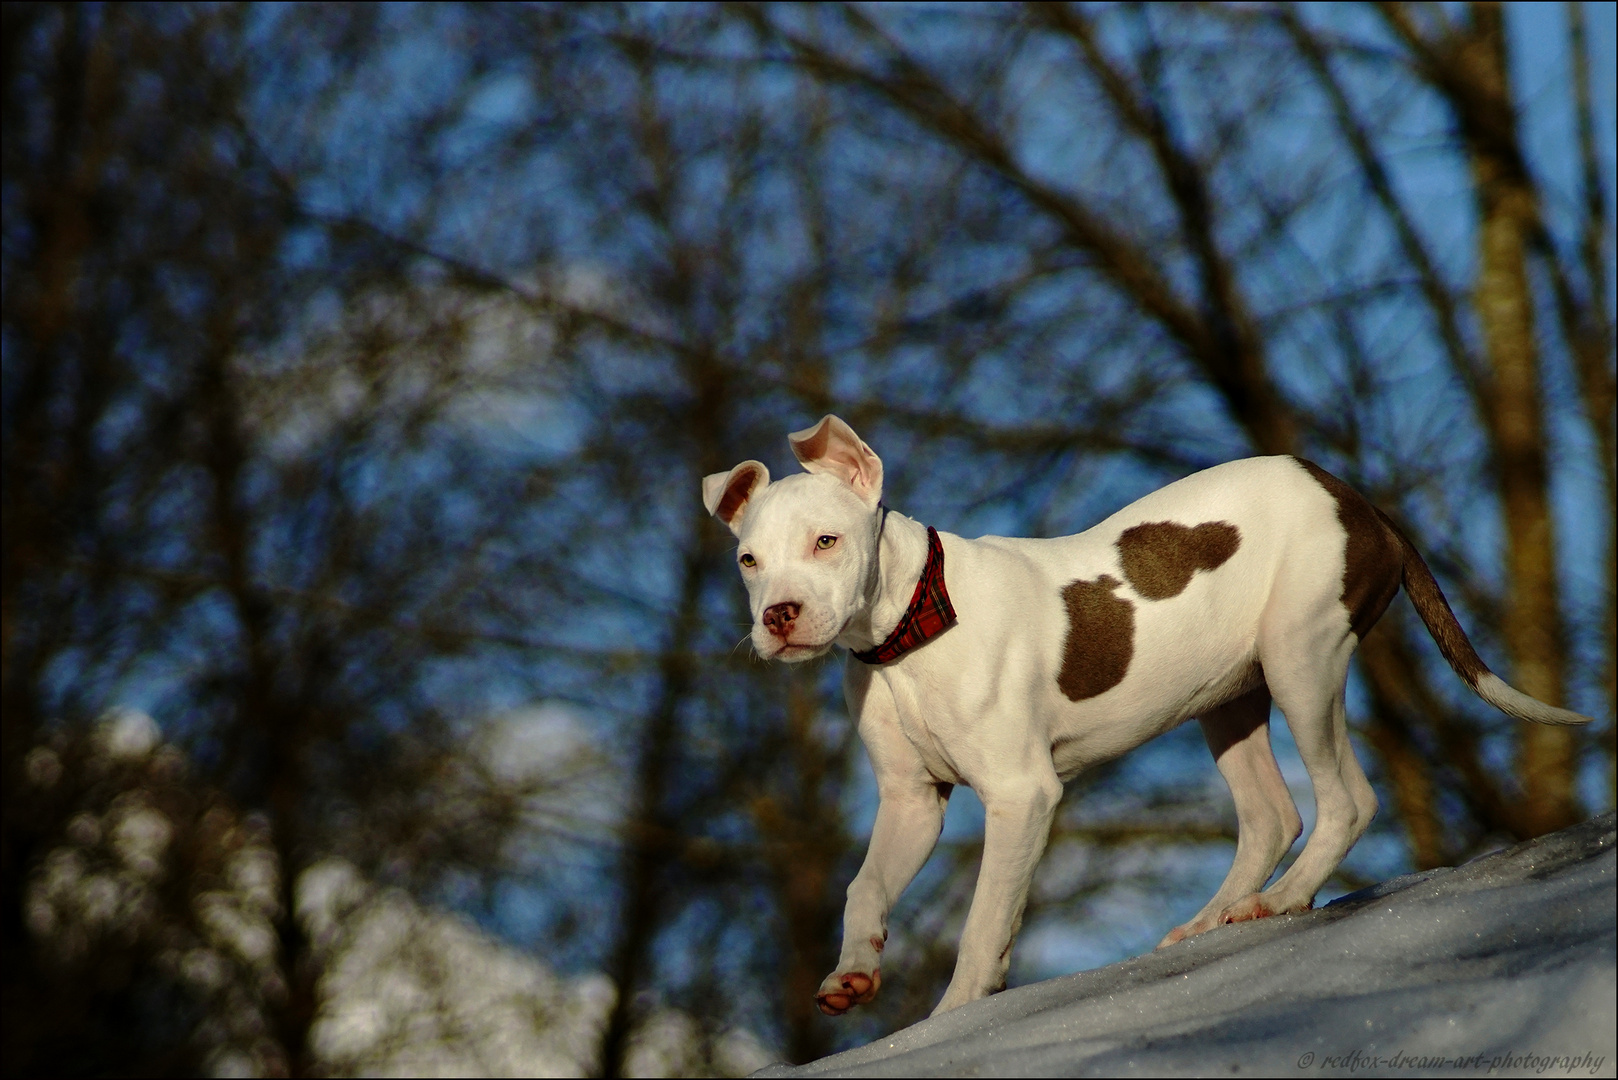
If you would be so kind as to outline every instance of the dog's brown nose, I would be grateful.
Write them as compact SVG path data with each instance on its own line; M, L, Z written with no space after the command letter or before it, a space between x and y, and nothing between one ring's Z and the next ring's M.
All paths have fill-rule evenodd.
M795 620L801 611L801 604L796 602L783 602L771 606L763 612L762 621L771 634L784 639L789 635Z

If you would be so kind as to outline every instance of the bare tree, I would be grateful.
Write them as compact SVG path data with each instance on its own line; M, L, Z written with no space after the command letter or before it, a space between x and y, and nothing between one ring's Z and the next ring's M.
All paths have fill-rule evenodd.
M1503 597L1473 578L1461 587L1485 628L1499 625L1512 668L1549 700L1563 700L1567 653L1550 498L1552 445L1548 438L1531 263L1545 266L1565 349L1570 352L1610 501L1610 360L1600 241L1604 216L1592 150L1583 151L1583 221L1549 223L1544 196L1521 143L1500 9L1478 4L1458 23L1432 10L1383 5L1386 33L1367 40L1284 7L1258 12L1192 8L1179 15L1048 3L969 17L980 34L962 58L957 37L850 7L837 11L833 33L784 9L748 8L746 18L768 48L805 72L888 108L1016 193L1024 218L1005 227L1058 238L1093 273L1095 285L1131 307L1221 400L1252 450L1325 456L1392 506L1438 481L1432 464L1395 445L1367 445L1367 420L1397 436L1387 387L1399 375L1394 356L1370 354L1346 302L1390 289L1431 320L1433 345L1453 368L1448 384L1464 392L1489 464L1467 481L1497 500L1508 543ZM1367 734L1383 756L1421 865L1456 857L1446 803L1466 805L1462 836L1494 831L1528 837L1578 818L1576 734L1526 731L1516 770L1501 777L1480 764L1475 740L1415 659L1426 647L1387 633L1367 644L1364 672L1377 705ZM1453 160L1476 196L1476 283L1435 259L1419 217L1389 178L1396 137L1358 113L1350 86L1410 85L1450 115L1460 138ZM1347 219L1387 233L1394 249L1368 282L1349 282L1298 243L1330 192L1320 183L1286 183L1262 155L1277 101L1290 93L1317 105L1337 132L1291 170L1348 165L1371 201ZM1031 66L1045 89L1065 79L1072 105L1129 164L1125 190L1108 173L1055 170L1025 133L1041 105L1017 93ZM1181 41L1194 30L1222 37L1229 56L1291 55L1264 76ZM1324 317L1338 326L1326 360L1298 356L1297 324ZM1343 416L1343 398L1299 391L1312 380L1344 378L1370 416ZM1313 296L1278 298L1264 263L1320 282ZM1478 557L1434 540L1418 518L1416 534L1464 577ZM1569 96L1587 102L1587 66L1575 65ZM1356 64L1355 85L1341 73Z
M1613 381L1610 221L1584 7L1566 8L1568 160L1547 161L1509 59L1520 38L1499 8L1019 4L932 9L815 5L85 8L45 4L5 8L3 629L6 1068L192 1072L210 1065L191 1022L248 1013L161 965L157 929L75 953L29 920L27 888L63 859L123 858L73 822L122 822L135 798L77 772L111 708L140 705L189 769L149 781L178 838L214 806L275 860L275 976L262 991L261 1070L327 1068L310 1043L333 953L296 915L301 875L339 860L376 888L405 887L421 927L447 906L540 953L548 970L609 986L586 1059L607 1076L640 1067L649 1032L677 1014L709 1051L742 1026L801 1061L921 1017L947 977L979 850L969 822L954 825L894 920L893 973L868 1015L832 1022L814 1012L870 795L831 664L788 673L747 656L742 592L696 494L700 477L759 454L789 467L781 434L837 410L888 460L892 502L958 532L1071 533L1169 478L1246 453L1303 453L1350 480L1400 520L1432 562L1483 652L1533 694L1603 715L1605 736L1523 733L1464 698L1401 607L1364 644L1351 702L1389 813L1336 883L1454 860L1503 836L1531 836L1582 816L1593 770L1613 765ZM1149 945L1204 886L1191 880L1235 838L1199 740L1181 731L1072 785L1026 925L1038 941L1105 936L1123 897L1141 913L1099 957ZM235 851L184 840L153 923L198 936L195 910ZM528 730L546 768L504 773L492 732ZM149 1026L137 1006L165 995L186 1022ZM39 797L48 753L68 777ZM522 717L572 715L565 737ZM104 960L101 985L66 980ZM1035 947L1016 975L1051 970Z

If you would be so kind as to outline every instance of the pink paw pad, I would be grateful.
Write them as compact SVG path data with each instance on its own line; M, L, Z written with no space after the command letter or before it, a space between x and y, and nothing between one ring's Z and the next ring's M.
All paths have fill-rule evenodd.
M880 969L873 969L871 973L849 972L833 975L825 981L816 996L818 1006L823 1013L829 1016L841 1015L856 1005L866 1003L874 999L880 987Z

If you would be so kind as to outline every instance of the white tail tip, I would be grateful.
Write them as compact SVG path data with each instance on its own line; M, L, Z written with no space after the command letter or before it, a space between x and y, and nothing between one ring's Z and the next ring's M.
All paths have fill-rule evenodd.
M1548 705L1515 689L1492 673L1484 673L1478 680L1475 688L1480 697L1509 715L1525 721L1542 724L1561 726L1580 725L1592 722L1592 718L1572 711Z

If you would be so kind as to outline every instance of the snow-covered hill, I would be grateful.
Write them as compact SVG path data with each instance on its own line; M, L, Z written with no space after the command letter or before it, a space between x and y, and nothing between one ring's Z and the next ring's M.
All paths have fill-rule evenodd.
M1581 825L1465 864L1397 878L1304 914L1224 927L1161 951L1099 969L1012 990L901 1031L890 1038L797 1068L773 1066L754 1075L771 1076L1467 1075L1614 1076L1618 1045L1618 917L1615 911L1615 816L1610 812Z

